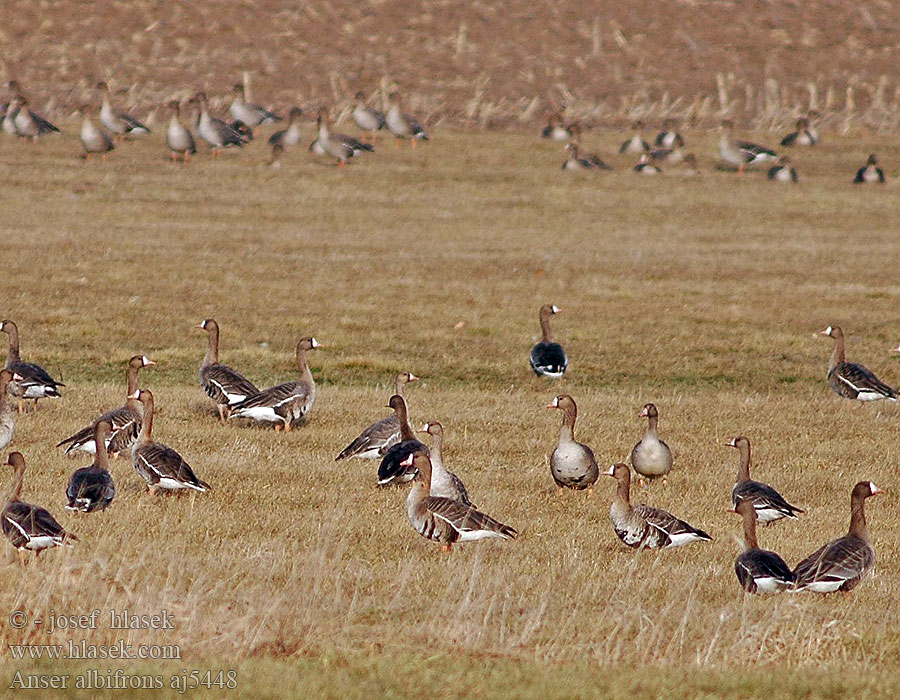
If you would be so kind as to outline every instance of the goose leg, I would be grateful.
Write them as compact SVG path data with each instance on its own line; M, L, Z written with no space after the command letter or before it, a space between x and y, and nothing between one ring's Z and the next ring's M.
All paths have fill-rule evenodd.
M225 423L226 422L225 411L225 407L222 403L217 405L220 421L221 422Z
M586 489L586 491L587 497L591 497L593 494L593 487L591 486Z
M23 411L24 404L23 400L20 396L18 399L18 411L20 414L24 412Z
M285 432L290 432L291 430L291 423L290 421L286 421L284 424L284 428Z
M33 412L36 412L38 409L38 399L34 398L36 399L33 399Z
M452 549L452 544L450 543L444 543L441 547L441 552L445 554L447 554L451 553Z
M18 549L17 552L18 557L20 565L23 567L27 566L26 565L25 551L22 549Z
M413 138L411 139L410 140L410 146L413 150L416 146L416 143L417 139Z
M277 422L274 424L275 432L280 432L282 427L282 424Z

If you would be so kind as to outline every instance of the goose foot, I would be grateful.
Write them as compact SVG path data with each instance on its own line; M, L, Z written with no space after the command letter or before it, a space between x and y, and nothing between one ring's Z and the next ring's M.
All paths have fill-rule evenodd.
M447 554L451 553L452 549L452 544L448 543L444 543L441 547L441 552L445 554Z
M225 411L225 406L222 404L218 404L217 407L219 415L220 421L220 422L225 423L227 419L226 420Z
M276 422L274 425L275 432L280 432L282 428L282 424Z

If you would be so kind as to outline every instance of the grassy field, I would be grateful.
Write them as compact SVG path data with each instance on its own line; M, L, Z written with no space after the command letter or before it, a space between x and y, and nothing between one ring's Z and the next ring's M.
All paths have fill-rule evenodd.
M158 135L117 148L107 164L81 161L71 135L36 145L0 140L0 231L5 272L2 315L19 323L24 359L38 362L67 384L63 398L19 418L13 445L28 461L24 498L50 508L82 541L22 569L8 545L0 575L0 633L3 643L179 644L182 660L159 664L100 662L91 667L178 674L187 669L239 669L236 691L191 691L192 697L420 697L424 687L435 697L889 698L899 690L890 670L900 656L897 482L898 407L839 401L824 381L831 340L812 336L830 323L845 327L849 359L865 363L891 384L900 382L897 321L896 142L854 134L795 155L801 183L789 187L713 169L716 135L686 133L704 172L699 178L635 176L632 161L612 155L616 173L573 175L559 171L564 151L528 135L442 132L415 151L380 143L376 155L342 170L312 162L302 148L271 170L261 143L214 161L204 152L187 167L168 163ZM475 504L521 531L518 541L460 546L449 557L411 531L401 490L377 490L373 462L334 463L332 457L368 423L385 414L393 375L402 369L423 377L409 392L413 421L444 423L447 465L464 478ZM858 479L871 479L888 492L867 505L878 570L850 596L743 599L733 573L740 519L726 512L738 454L722 444L737 433L751 437L755 475L807 511L801 520L760 530L760 543L794 563L847 528L849 490ZM650 399L660 407L662 435L677 453L672 477L634 497L670 510L712 534L715 541L657 555L630 551L617 540L606 517L615 484L602 475L594 493L557 493L547 467L561 416L543 408L561 387L579 402L578 434L605 464L624 459L645 428L636 413ZM177 448L214 490L196 497L151 497L126 461L112 464L119 492L108 513L78 517L62 510L68 474L90 460L65 458L52 446L100 412L123 402L125 361L140 351L159 363L140 375L157 402L156 438ZM222 325L222 359L264 386L294 377L293 349L300 336L313 335L326 346L309 357L320 393L308 424L289 434L218 422L195 377L207 340L193 325L211 315ZM4 621L9 610L80 615L95 609L174 614L177 630L15 630ZM526 366L542 302L563 307L552 323L572 362L563 384L537 387ZM849 180L871 150L881 153L890 181L883 187L853 187ZM623 134L591 133L585 145L610 155ZM2 654L0 687L33 665ZM60 661L38 666L42 673L78 673L86 662Z

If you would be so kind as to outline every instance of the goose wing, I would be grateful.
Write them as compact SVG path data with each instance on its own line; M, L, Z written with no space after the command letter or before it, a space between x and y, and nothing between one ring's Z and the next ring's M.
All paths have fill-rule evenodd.
M21 376L22 380L16 382L23 387L38 386L46 387L51 390L55 391L58 386L66 386L62 382L58 382L51 377L48 372L37 364L25 362L14 362L8 365L9 370Z
M231 406L236 413L246 409L262 407L274 409L294 400L308 395L309 389L303 382L291 381L265 389Z
M759 511L766 510L775 511L785 517L796 518L796 513L803 513L803 510L788 503L780 493L768 484L751 480L736 483L732 491L732 500L735 507L737 507L738 501L744 499L752 502L759 518Z
M634 507L634 511L652 528L669 539L669 543L661 546L677 546L693 540L704 540L708 541L712 539L706 532L694 527L666 511L661 509L642 504Z
M874 565L875 556L872 547L862 539L852 536L846 536L825 545L797 565L794 570L795 586L798 590L817 584L834 584L845 590L852 588L856 581Z
M67 445L65 452L67 454L94 441L94 425L102 419L111 422L112 428L107 446L110 451L119 452L129 447L137 437L142 419L141 415L130 407L126 405L104 413L90 425L86 426L73 435L57 443L56 447Z
M221 364L214 364L203 368L200 373L201 384L206 392L216 403L233 405L259 393L259 389L251 382L236 371L229 367Z
M133 454L134 466L151 485L158 483L163 480L170 480L186 487L202 491L210 489L210 485L199 479L189 465L177 451L161 443L152 442L137 448Z
M76 536L69 534L47 510L42 507L18 501L7 505L2 514L2 529L16 548L24 547L31 539L47 537L53 539L55 544L62 544L65 539L78 540Z
M446 522L460 534L460 540L473 539L480 539L486 537L497 537L507 539L515 539L518 533L514 528L503 524L484 513L474 508L448 498L429 496L424 501L425 508L436 517Z
M377 451L382 454L391 446L399 442L400 428L399 420L395 414L375 422L368 426L363 432L341 451L334 461L338 461L364 453L372 451Z
M68 503L66 509L88 512L105 508L113 500L115 493L115 486L112 478L108 471L91 466L76 470L70 479L66 492Z
M836 379L858 394L877 394L896 401L898 394L894 389L877 378L874 373L864 366L860 364L845 362L837 365L832 373Z

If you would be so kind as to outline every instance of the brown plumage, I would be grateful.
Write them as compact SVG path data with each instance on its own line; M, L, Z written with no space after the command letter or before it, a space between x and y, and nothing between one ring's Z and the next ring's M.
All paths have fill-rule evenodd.
M251 382L235 370L219 362L219 327L215 319L206 319L197 325L198 329L208 331L208 348L200 367L199 374L199 380L202 387L209 397L215 401L220 418L224 422L230 413L233 406L259 393L259 389Z
M360 459L375 459L383 456L388 449L400 441L400 422L396 414L378 420L370 425L335 457L335 462L352 457ZM407 383L417 381L418 377L409 372L401 372L396 375L394 394L398 395L405 399L405 387Z

